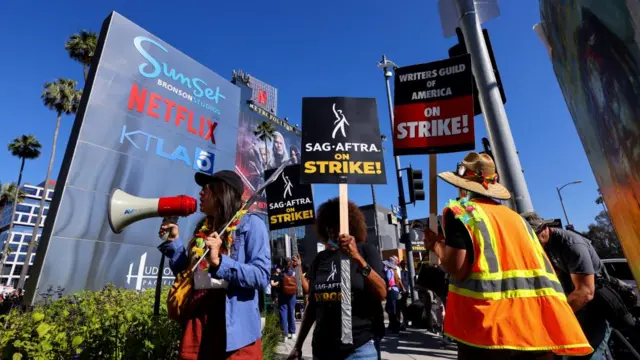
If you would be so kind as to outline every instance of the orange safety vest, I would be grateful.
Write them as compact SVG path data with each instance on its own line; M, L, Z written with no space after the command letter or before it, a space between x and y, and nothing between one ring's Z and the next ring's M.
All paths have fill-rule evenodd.
M463 222L472 239L474 258L470 273L464 281L450 280L444 329L445 334L462 343L479 348L531 351L552 351L559 355L588 355L593 351L566 299L564 292L551 264L531 227L514 211L487 199L449 201L443 213L443 230L446 212L452 211L457 219Z

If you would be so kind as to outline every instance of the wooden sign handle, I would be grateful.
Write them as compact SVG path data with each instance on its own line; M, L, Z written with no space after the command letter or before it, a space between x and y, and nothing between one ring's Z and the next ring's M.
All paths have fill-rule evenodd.
M340 234L349 234L348 199L348 184L339 184L339 201L340 221L339 228Z

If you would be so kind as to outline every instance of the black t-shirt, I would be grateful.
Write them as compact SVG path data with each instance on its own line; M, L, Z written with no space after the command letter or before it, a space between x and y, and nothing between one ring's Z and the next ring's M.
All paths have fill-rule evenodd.
M282 272L278 273L280 274L274 272L272 276L271 277L271 281L277 282L279 284L273 288L273 285L271 290L273 295L278 295L282 293L282 283L283 279Z
M445 236L445 244L450 247L454 248L467 250L469 263L473 265L474 257L474 250L472 240L467 229L460 219L456 219L453 211L447 211L444 216L445 230L444 228Z
M341 298L340 281L341 277L340 258L340 252L333 250L325 250L317 254L308 274L310 286L309 309L315 309L316 315L316 322L312 344L314 357L338 359L344 358L351 352L371 340L376 336L380 337L384 336L384 318L381 301L377 300L365 284L365 280L358 267L352 260L351 265L352 324L353 344L347 345L341 343ZM384 279L384 274L382 261L376 248L370 244L360 244L357 249L370 267Z

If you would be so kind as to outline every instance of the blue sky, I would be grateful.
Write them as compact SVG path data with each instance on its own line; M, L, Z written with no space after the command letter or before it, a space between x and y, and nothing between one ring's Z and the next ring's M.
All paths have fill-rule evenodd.
M417 0L394 2L374 0L309 2L305 1L247 1L238 6L223 1L192 1L179 6L177 2L163 0L150 2L122 1L98 2L90 6L80 1L40 1L37 5L30 2L3 2L0 6L0 67L3 79L0 89L1 124L0 143L3 149L14 138L22 134L34 134L43 145L43 154L39 159L27 162L23 181L39 184L45 177L55 125L55 114L43 107L40 97L43 83L61 77L82 79L82 66L70 60L63 45L69 35L83 29L97 31L110 11L115 10L224 77L230 78L232 69L242 69L279 88L279 116L288 116L294 123L299 122L302 96L351 96L376 98L382 133L388 135L390 131L383 75L376 65L383 53L400 66L439 60L447 57L447 51L457 40L443 37L435 0ZM597 185L559 87L546 51L531 27L540 20L537 1L500 1L502 15L484 25L489 31L507 97L506 109L535 209L545 217L563 217L555 187L574 180L583 180L582 184L567 187L563 192L570 220L580 230L585 229L601 209L594 202L597 195ZM398 202L392 154L389 150L385 156L388 184L375 187L379 204L387 207ZM20 163L7 152L0 149L0 182L16 181ZM54 174L58 173L73 120L65 116L59 137ZM350 198L360 204L371 204L370 186L361 185L349 187ZM438 156L438 171L453 170L463 154L455 153ZM454 188L439 180L438 185L439 212L448 199L457 196ZM406 156L401 159L403 167L410 164L428 173L428 156ZM315 192L318 203L337 195L337 186L316 186ZM409 207L409 218L428 216L428 200ZM483 149L480 140L486 133L482 117L476 117L477 150ZM391 141L384 145L391 150Z

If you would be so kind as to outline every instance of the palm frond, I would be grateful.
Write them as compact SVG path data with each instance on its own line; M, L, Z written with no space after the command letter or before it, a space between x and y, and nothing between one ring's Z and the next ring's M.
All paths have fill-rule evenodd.
M8 146L8 151L14 156L18 157L22 159L34 159L40 156L41 152L40 150L42 146L36 138L32 135L21 135L10 142Z
M77 111L81 97L82 91L77 89L76 88L77 84L76 80L60 78L53 82L45 82L43 91L41 97L44 105L50 109L57 112L59 115L66 114L66 115L75 113Z
M276 130L274 126L271 122L265 121L264 121L257 125L256 130L253 132L256 137L262 141L271 140L273 140L273 134Z
M0 207L6 206L7 204L12 203L16 198L16 183L8 183L0 188ZM18 203L22 203L26 197L26 192L21 189L18 192L17 199Z
M86 65L90 65L92 57L94 56L97 44L98 38L97 34L94 32L83 30L78 33L71 35L65 43L65 49L69 53L69 57Z

